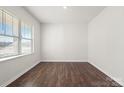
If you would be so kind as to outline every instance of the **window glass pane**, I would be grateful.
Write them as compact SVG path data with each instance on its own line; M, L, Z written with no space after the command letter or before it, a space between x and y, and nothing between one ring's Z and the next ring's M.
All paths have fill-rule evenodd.
M18 39L16 38L5 36L0 36L0 58L8 56L17 55L18 53Z
M18 19L17 19L13 17L13 34L14 36L18 36L18 31L19 27L17 26L19 26L19 22Z
M31 26L26 24L22 22L21 27L21 32L22 38L26 38L31 39L32 29L32 27Z
M6 22L5 20L6 32L5 30L6 33L4 34L9 35L13 35L12 30L13 26L12 25L12 16L11 16L6 13L6 19L5 17Z
M2 29L2 11L0 9L0 34L4 34L4 31Z
M5 30L6 33L4 34L8 35L12 35L12 16L11 16L6 13L6 20L5 18L6 22L5 20L6 25L5 23L6 27L6 32Z
M22 39L21 42L21 52L22 54L26 54L31 53L31 49L32 45L31 44L31 40Z
M3 18L2 23L2 28L3 34L5 34L6 28L6 23L5 25L6 21L5 23L6 17L6 16L5 12L2 12L2 20Z
M32 30L30 25L26 25L25 28L25 30L26 34L25 32L25 37L31 39L31 30Z
M25 37L25 26L23 22L21 22L21 36L24 37Z

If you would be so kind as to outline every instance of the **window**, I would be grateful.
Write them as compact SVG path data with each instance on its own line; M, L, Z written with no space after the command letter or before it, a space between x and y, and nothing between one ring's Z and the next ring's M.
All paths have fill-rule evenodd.
M24 54L26 53L30 53L32 49L31 50L32 42L32 32L31 34L32 30L32 26L28 24L25 24L23 21L21 24L21 38L22 36L21 41L21 53Z
M0 10L0 58L3 58L12 56L25 54L29 54L33 52L32 49L33 51L32 43L33 45L32 34L32 27L33 27L32 25L25 22L20 21L20 20L11 14L4 10Z

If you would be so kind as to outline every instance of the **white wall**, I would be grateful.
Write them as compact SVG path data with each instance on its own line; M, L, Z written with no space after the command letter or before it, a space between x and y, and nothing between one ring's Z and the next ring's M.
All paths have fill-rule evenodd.
M33 54L22 57L21 57L14 59L6 61L0 62L0 85L4 85L3 86L7 84L7 83L11 83L9 82L14 79L27 69L36 64L39 62L40 62L40 23L37 21L29 14L21 7L0 7L1 8L6 9L11 12L15 14L18 17L23 20L26 21L30 22L34 24L34 34L35 46L35 50L34 48L35 52Z
M87 62L88 56L88 36L87 25L85 24L42 24L41 27L41 56L43 61L61 61L63 62L68 61L72 62L73 61L82 61Z
M119 82L123 85L124 85L124 7L107 7L95 18L89 23L88 30L88 43L89 41L88 48L89 49L88 51L89 61L96 66L113 78Z

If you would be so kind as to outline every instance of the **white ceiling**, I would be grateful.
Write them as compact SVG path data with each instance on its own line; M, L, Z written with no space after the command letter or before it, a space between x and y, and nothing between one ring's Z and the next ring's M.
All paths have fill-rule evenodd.
M65 9L61 6L29 6L24 8L26 8L26 10L27 10L34 16L39 20L40 20L41 23L86 23L93 19L96 16L106 7L102 6L68 6L67 9Z

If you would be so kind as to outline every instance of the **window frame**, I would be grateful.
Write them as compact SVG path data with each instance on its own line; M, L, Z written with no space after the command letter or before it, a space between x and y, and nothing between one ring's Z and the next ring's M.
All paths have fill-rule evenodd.
M23 22L27 24L28 22L23 21L21 20L17 17L11 13L3 9L0 9L0 10L2 13L2 22L1 20L3 26L4 21L5 23L6 21L6 16L4 20L3 14L5 13L6 15L6 13L11 16L12 16L12 20L13 22L13 17L17 19L18 21L18 35L17 36L12 34L12 35L7 35L5 30L4 34L3 32L2 35L0 32L0 36L2 36L16 38L18 42L18 46L16 47L18 47L17 52L18 50L17 54L13 55L6 56L4 57L0 57L0 61L5 61L6 60L15 58L20 57L27 55L30 55L34 53L34 37L33 39L34 35L33 33L34 31L33 27L34 29L34 25L33 24L29 24L31 25L31 38L30 39L26 38L23 38L21 34L22 30L21 32L21 23ZM21 41L22 43L22 39L29 40L31 41L31 45L30 48L31 46L31 51L29 53L23 54L21 52L22 48ZM13 25L14 25L12 21L12 32L13 34L14 29L13 31Z

